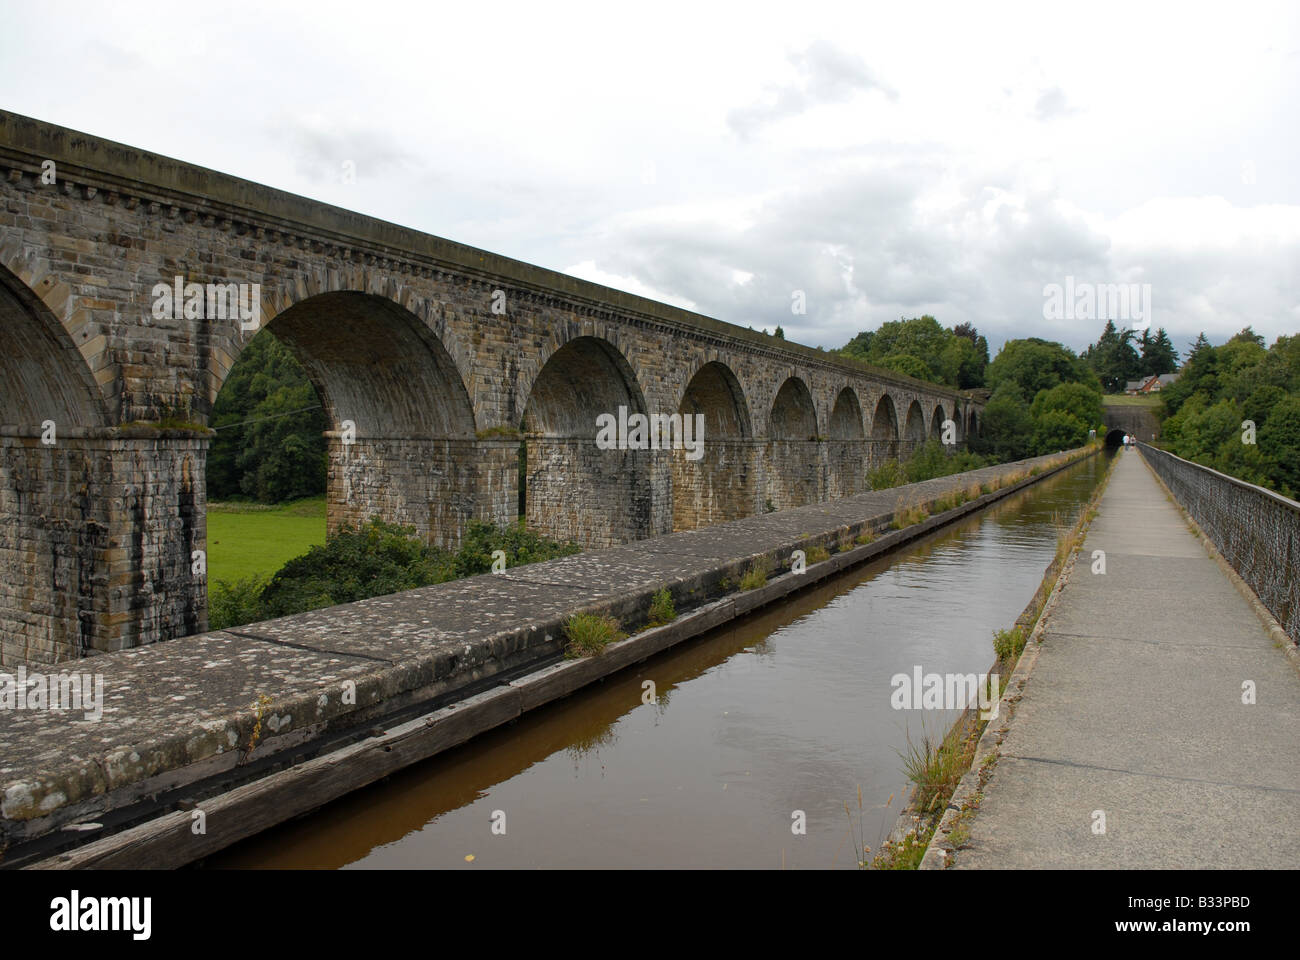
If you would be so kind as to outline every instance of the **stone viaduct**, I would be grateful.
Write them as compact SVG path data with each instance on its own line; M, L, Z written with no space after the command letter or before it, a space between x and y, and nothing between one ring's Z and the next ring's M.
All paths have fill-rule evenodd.
M468 520L525 521L548 536L602 546L860 492L869 467L908 452L952 418L962 441L977 425L980 405L971 397L672 307L219 173L0 111L0 665L51 662L206 630L205 460L212 406L232 365L251 338L266 329L290 345L308 370L329 416L328 527L376 516L415 527L431 542L454 546ZM704 455L692 461L684 450L603 450L594 443L600 414L628 412L704 414ZM205 298L207 290L253 293L253 319ZM158 316L158 286L180 282L185 304Z

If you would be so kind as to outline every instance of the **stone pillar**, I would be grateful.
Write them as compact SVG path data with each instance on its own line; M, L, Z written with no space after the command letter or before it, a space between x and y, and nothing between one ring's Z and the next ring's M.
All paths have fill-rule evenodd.
M693 529L715 523L738 519L761 511L762 490L759 480L762 475L761 462L762 447L753 440L725 439L705 441L703 457L694 461L687 459L685 450L671 451L672 481L672 531Z
M121 649L200 632L207 628L205 554L195 554L206 549L204 467L209 436L206 432L130 427L113 430L69 430L47 445L37 433L6 430L0 436L0 655L4 666L60 662L96 652Z
M526 522L529 529L558 541L574 541L592 549L635 541L653 535L653 502L651 478L654 473L653 451L599 449L591 437L530 436L527 441Z
M328 432L327 531L332 533L347 525L358 527L373 517L414 529L428 543L456 550L470 520L477 519L503 526L515 521L518 499L518 440L509 438L475 439L444 439L368 437L346 438L337 431Z
M776 511L818 502L823 499L826 482L826 444L816 440L769 440L767 444L766 469L766 500Z

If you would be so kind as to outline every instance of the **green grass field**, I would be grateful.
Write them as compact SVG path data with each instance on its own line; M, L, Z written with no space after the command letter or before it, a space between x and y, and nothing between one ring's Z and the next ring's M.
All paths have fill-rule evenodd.
M1160 402L1160 396L1149 394L1145 395L1131 396L1123 394L1117 395L1104 395L1101 402L1106 406L1133 406L1156 407Z
M253 503L209 503L207 515L207 559L209 584L222 580L231 581L251 576L271 576L288 560L307 552L312 545L324 544L326 531L324 496L271 506Z

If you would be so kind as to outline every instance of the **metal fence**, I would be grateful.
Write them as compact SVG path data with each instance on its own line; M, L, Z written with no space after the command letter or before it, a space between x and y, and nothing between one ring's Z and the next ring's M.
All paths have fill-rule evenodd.
M1176 498L1212 540L1228 562L1249 585L1293 641L1300 642L1300 580L1297 576L1300 559L1300 503L1272 492L1183 459L1145 443L1139 444L1142 453Z

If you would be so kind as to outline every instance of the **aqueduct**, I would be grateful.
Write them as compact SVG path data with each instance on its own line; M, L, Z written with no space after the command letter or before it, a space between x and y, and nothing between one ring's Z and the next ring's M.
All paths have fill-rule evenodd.
M414 527L430 541L454 546L469 519L512 522L523 509L530 528L597 547L858 493L871 466L907 454L951 418L961 440L976 427L979 405L972 397L679 309L239 179L0 111L0 623L0 664L53 661L186 635L206 628L205 473L209 414L228 371L256 330L268 328L298 354L324 402L329 420L328 523L331 529L375 515ZM692 461L680 450L602 450L595 445L597 416L619 409L704 415L704 455ZM242 318L155 314L155 287L180 283L257 287L258 329ZM521 443L526 454L522 496L519 477Z

